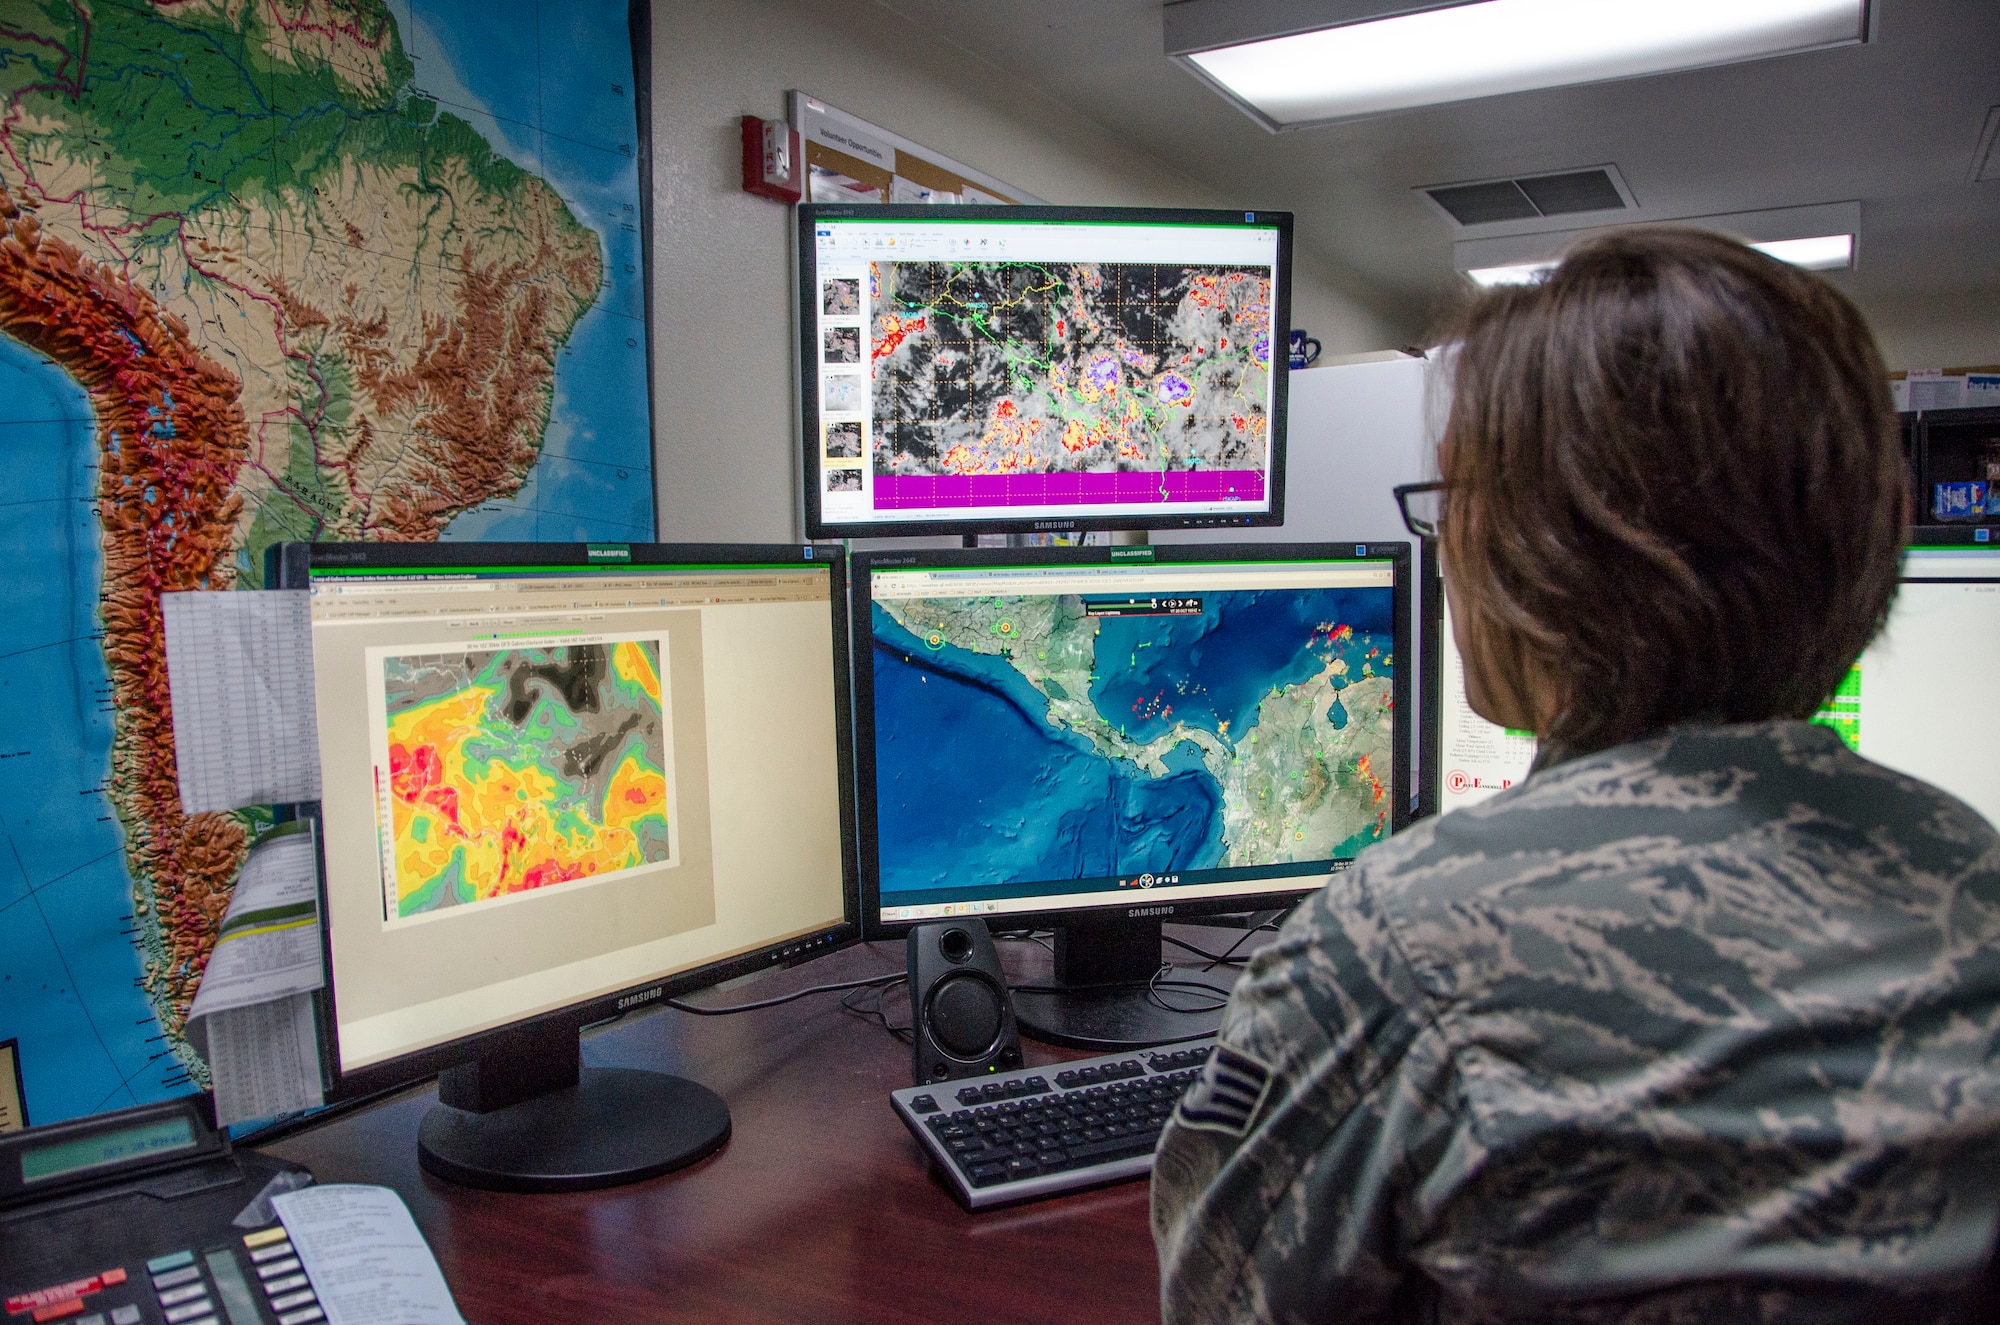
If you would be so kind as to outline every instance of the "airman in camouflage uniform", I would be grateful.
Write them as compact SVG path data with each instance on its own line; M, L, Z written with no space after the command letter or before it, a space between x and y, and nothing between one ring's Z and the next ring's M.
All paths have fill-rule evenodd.
M1972 810L1934 788L1861 759L1819 725L1698 726L1549 765L1499 797L1424 823L1373 849L1302 907L1248 967L1225 1014L1220 1049L1162 1137L1154 1176L1153 1217L1166 1321L1727 1322L1936 1321L1992 1253L2000 1207L2000 836Z

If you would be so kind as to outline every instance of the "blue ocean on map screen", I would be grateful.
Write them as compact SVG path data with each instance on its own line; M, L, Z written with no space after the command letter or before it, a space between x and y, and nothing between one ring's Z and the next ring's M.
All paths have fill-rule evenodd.
M7 748L0 750L0 942L0 1006L9 1010L7 1035L18 1037L30 1122L42 1122L153 1100L189 1089L176 1061L158 1052L159 1027L137 983L143 969L130 940L132 904L121 830L100 790L108 771L112 732L108 675L95 621L103 566L95 508L97 477L94 417L83 389L58 366L9 337L0 337L0 385L9 413L0 448L0 551L7 568L5 667L0 672L0 703L7 713Z
M1224 855L1222 794L1191 742L1184 742L1165 758L1169 773L1155 779L1128 760L1102 756L1082 737L1046 722L1048 701L1007 659L950 646L932 651L877 605L873 606L878 850L881 890L886 893L956 886L1101 878L1142 870L1215 868ZM1210 594L1202 616L1103 618L1095 647L1099 674L1090 695L1098 712L1140 744L1167 734L1176 721L1238 739L1251 729L1262 696L1317 674L1337 651L1359 677L1361 662L1391 636L1392 597L1382 589ZM1314 629L1334 624L1352 626L1354 635L1333 646ZM1172 696L1173 713L1165 715L1162 693Z
M1177 721L1223 735L1244 733L1254 723L1259 703L1270 690L1303 682L1324 667L1324 652L1300 645L1320 626L1349 624L1357 635L1390 635L1392 595L1383 591L1327 592L1234 592L1210 596L1201 615L1112 617L1101 618L1097 641L1099 676L1089 693L1096 710L1142 744L1167 733Z
M482 134L497 152L550 183L603 244L604 286L558 355L553 410L538 463L514 498L487 502L453 521L444 534L450 540L651 541L655 531L645 341L644 270L634 154L638 149L625 0L549 0L514 8L522 22L496 22L492 5L474 0L418 0L414 16L408 0L390 0L420 88Z

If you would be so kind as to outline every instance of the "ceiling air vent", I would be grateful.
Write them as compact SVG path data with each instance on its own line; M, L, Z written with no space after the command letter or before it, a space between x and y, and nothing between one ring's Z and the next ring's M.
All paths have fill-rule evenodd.
M1612 167L1604 167L1494 181L1433 186L1421 189L1461 227L1632 208L1635 203Z

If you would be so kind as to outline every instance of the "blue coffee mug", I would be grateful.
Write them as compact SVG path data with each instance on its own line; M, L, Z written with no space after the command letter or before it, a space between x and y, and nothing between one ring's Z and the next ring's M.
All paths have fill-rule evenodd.
M1289 368L1296 370L1308 367L1319 357L1322 348L1320 341L1309 336L1306 331L1299 329L1292 329L1289 334Z

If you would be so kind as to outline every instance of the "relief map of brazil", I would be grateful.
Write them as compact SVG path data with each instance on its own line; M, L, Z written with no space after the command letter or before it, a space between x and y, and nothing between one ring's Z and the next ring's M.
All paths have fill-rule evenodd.
M620 0L12 0L0 8L0 536L9 567L0 587L7 664L0 686L0 1047L12 1040L34 1124L185 1094L208 1080L183 1031L241 862L270 811L184 816L178 794L159 601L167 590L261 588L266 547L283 539L647 541L653 521L637 159L641 153L626 4Z
M925 902L927 889L1101 879L1156 871L1219 870L1345 858L1388 835L1394 668L1391 595L1384 589L1216 591L1178 600L1174 611L1135 611L1131 600L1072 595L881 599L873 603L877 799L883 892Z

